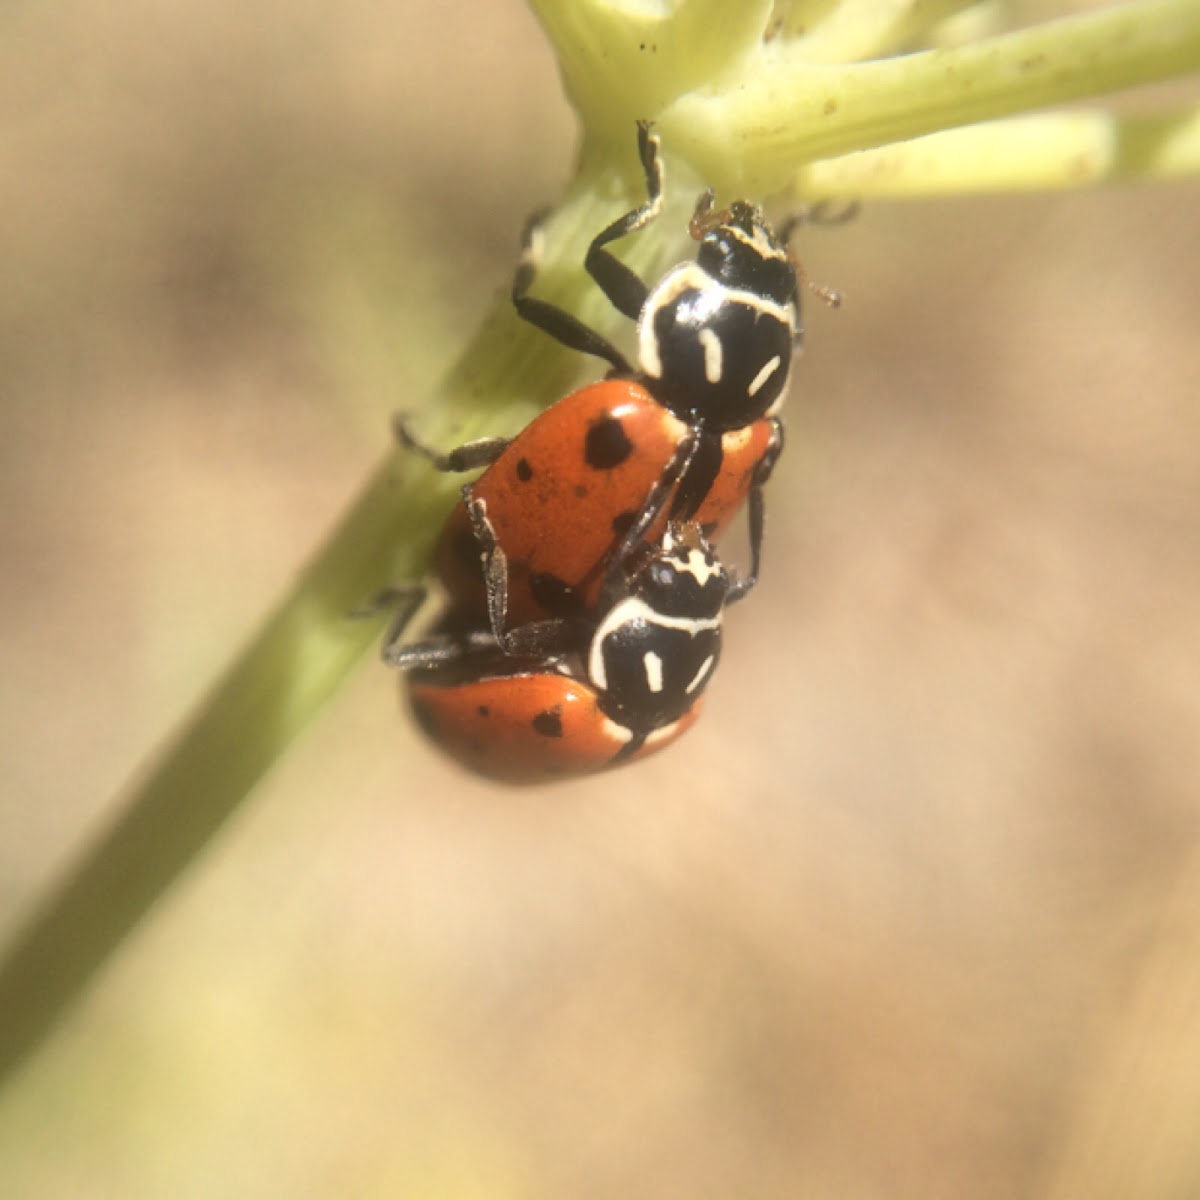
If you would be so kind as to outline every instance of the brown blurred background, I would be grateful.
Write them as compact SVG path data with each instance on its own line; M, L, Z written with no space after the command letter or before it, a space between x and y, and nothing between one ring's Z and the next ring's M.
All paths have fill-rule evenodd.
M960 1198L1200 1196L1200 738L1200 354L1195 341L1200 241L1194 186L868 208L852 226L804 235L809 273L849 294L843 312L813 310L789 408L789 451L772 487L765 582L732 624L704 723L672 752L606 779L522 794L476 784L432 753L398 712L393 678L370 661L122 953L57 1037L0 1099L0 1195L26 1197L581 1197ZM384 452L390 411L424 402L507 277L522 216L566 178L574 133L548 50L520 5L295 4L65 0L10 5L0 17L0 537L8 582L0 595L0 930L119 807L121 787L190 708L322 538Z

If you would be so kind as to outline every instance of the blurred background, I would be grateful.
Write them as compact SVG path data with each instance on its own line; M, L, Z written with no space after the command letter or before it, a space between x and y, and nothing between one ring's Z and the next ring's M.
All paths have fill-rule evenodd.
M436 756L400 713L392 675L369 660L0 1098L0 1194L11 1197L914 1197L1200 1196L1200 794L1200 353L1195 338L1200 222L1195 186L868 207L852 225L801 235L808 272L848 294L841 312L813 305L787 414L790 447L772 485L764 583L733 617L703 723L671 752L609 777L522 793L479 784ZM424 404L510 273L520 222L566 180L575 134L548 49L521 5L246 1L235 8L177 0L11 3L0 17L0 541L9 581L0 594L0 934L120 809L122 789L186 715L329 530L386 450L390 411Z

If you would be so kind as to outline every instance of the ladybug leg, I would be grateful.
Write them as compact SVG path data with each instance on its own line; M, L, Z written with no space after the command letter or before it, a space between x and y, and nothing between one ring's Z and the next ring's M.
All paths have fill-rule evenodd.
M585 268L615 308L628 318L637 321L650 290L642 279L604 247L608 244L643 228L660 214L663 203L663 170L660 151L660 138L652 133L650 122L638 121L638 149L647 189L647 200L606 227L591 242L585 260Z
M494 530L486 513L486 503L472 495L469 485L463 489L463 496L476 540L481 549L489 622L492 633L498 643L507 650L506 631L508 599L508 575L507 556L497 541Z
M456 635L440 635L418 642L401 645L385 642L382 653L383 660L386 665L402 670L420 669L461 661L481 652L494 651L497 643L489 631L478 630Z
M599 603L601 608L608 608L625 589L626 565L630 557L642 543L652 527L663 514L675 488L695 458L700 442L699 436L694 434L680 444L664 472L648 493L634 520L630 524L613 550L600 588Z
M766 451L756 467L753 481L747 498L751 563L749 575L732 578L726 604L733 604L745 597L757 584L761 568L761 556L765 525L765 501L764 488L783 449L784 435L782 422L772 417L773 435Z
M393 435L407 449L425 458L439 471L447 473L459 473L490 465L497 460L513 439L498 437L481 438L467 442L447 452L440 452L420 441L412 431L407 414L397 413L393 418Z
M615 372L628 375L633 373L628 361L614 344L566 310L540 298L529 296L528 292L533 283L541 257L543 213L535 213L527 223L522 240L522 250L513 279L511 293L512 302L519 316L569 348L607 361Z
M373 597L368 608L355 612L352 616L370 616L389 608L394 610L382 643L381 656L385 662L390 662L389 655L395 649L408 625L427 598L428 590L424 585L418 584L399 585L385 589Z
M772 429L770 440L766 449L755 470L753 485L758 488L765 487L783 450L785 441L784 426L778 417L769 418Z
M493 670L496 666L496 651L501 648L491 630L477 629L460 633L435 635L422 641L401 645L393 641L384 645L382 657L385 664L400 670L414 670L457 663L479 657ZM543 622L534 622L512 631L511 637L514 653L537 662L539 671L551 671L571 648L565 621L551 620Z
M856 218L861 210L861 203L856 199L847 202L839 209L831 200L823 200L797 210L790 214L777 229L777 237L780 244L786 244L799 226L805 224L829 227L845 224Z
M757 584L761 567L761 551L765 522L765 506L763 489L756 485L750 492L748 498L748 511L751 563L749 575L737 576L730 572L730 582L725 602L727 606L734 604L744 598Z
M549 661L577 648L581 638L576 622L563 618L527 623L514 629L507 628L508 590L508 567L507 556L499 543L486 512L486 503L472 495L471 484L463 488L463 496L476 540L481 548L491 643L512 656L535 656ZM586 642L586 632L581 639Z
M579 638L570 621L556 618L543 621L531 622L506 632L503 649L511 655L536 658L543 663L553 663L578 647Z

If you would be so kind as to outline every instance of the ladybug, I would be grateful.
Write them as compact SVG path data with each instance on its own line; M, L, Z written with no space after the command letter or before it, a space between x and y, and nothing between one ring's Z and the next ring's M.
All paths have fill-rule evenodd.
M712 190L702 195L688 227L699 248L695 260L674 267L651 289L605 246L648 225L660 213L664 196L659 138L641 121L637 141L649 198L598 233L586 253L585 267L615 308L637 322L638 365L634 368L612 343L567 312L528 294L537 270L538 226L531 223L511 291L518 314L572 349L600 357L612 367L605 380L583 387L545 410L518 437L480 439L443 454L422 445L399 418L397 437L445 472L487 468L464 492L441 537L435 556L437 574L466 617L481 620L486 614L498 639L510 625L575 617L594 609L608 564L641 537L655 543L668 522L696 522L715 539L748 499L752 582L759 573L764 514L762 491L783 446L783 426L775 414L783 398L793 352L801 340L797 269L786 248L792 221L776 235L756 207L743 201L714 212ZM497 551L506 559L500 571L491 566ZM496 594L500 576L507 579L507 594Z
M583 775L647 756L681 736L699 717L703 692L720 657L724 608L746 595L753 581L731 576L720 563L698 526L671 524L658 545L627 570L611 572L586 642L578 643L568 621L551 621L518 629L520 648L504 649L491 631L483 628L456 629L453 609L447 627L424 643L385 646L384 660L404 670L408 701L419 723L446 753L481 776L508 783L530 783Z

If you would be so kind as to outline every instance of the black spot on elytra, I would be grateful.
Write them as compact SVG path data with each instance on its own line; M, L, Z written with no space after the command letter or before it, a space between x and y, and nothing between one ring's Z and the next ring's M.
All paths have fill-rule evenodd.
M484 719L490 716L490 710L488 706L480 704L477 708L477 714Z
M589 489L585 484L576 484L573 490L576 498L581 500L587 497Z
M621 421L617 417L607 416L595 422L589 429L585 438L585 460L588 466L597 470L611 470L622 464L633 452L633 444L625 432Z
M539 572L530 574L529 581L530 593L537 604L546 611L558 615L566 615L577 609L577 600L573 588L563 580L549 573Z
M544 710L536 715L531 722L532 728L540 735L549 738L561 738L563 734L563 728L561 710L561 706L556 706L552 709Z
M519 480L523 482L527 482L533 478L533 470L528 461L523 457L516 463L516 473Z
M637 518L637 513L632 510L626 510L613 518L611 522L611 528L613 532L618 538L622 537L626 534Z

